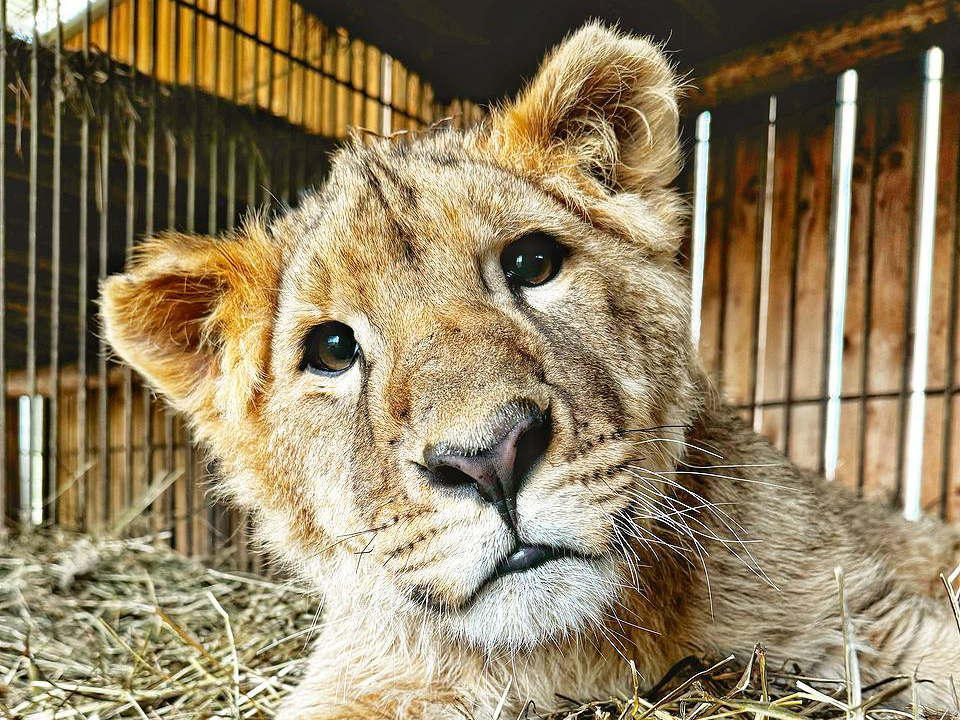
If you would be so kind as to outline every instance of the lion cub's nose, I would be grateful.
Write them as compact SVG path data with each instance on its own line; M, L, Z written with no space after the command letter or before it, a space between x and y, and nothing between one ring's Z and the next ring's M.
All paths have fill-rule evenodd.
M482 499L494 505L507 525L517 529L516 497L529 470L544 455L550 440L550 428L547 414L529 403L512 403L493 414L500 421L494 421L489 436L497 439L486 447L476 448L455 447L447 444L431 445L424 449L424 461L437 483L445 486L474 485Z

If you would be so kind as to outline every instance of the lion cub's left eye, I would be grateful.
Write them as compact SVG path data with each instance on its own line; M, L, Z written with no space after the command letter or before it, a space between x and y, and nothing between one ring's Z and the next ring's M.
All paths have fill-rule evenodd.
M518 239L505 248L500 257L501 266L509 282L515 286L533 287L541 285L553 279L560 270L566 251L552 236L544 232L533 232Z
M305 341L302 368L326 374L343 372L353 365L358 355L359 347L351 327L339 322L327 322L312 328Z

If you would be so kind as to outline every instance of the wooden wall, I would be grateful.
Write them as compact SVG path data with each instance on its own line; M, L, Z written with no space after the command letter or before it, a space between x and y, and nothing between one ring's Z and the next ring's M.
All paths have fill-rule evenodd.
M449 114L457 126L474 123L483 111L470 101L455 101L449 108L436 105L431 84L397 61L340 28L329 28L293 0L113 0L106 11L88 18L89 30L85 32L82 18L65 28L67 49L82 50L86 45L161 81L194 87L234 103L265 109L309 131L331 138L344 138L349 127L361 127L377 133L420 129ZM390 127L384 126L386 108Z
M827 349L833 252L830 235L835 83L830 79L778 92L771 187L766 182L768 98L712 111L707 239L700 351L731 401L798 464L823 471L828 359ZM860 68L842 364L842 387L837 480L865 493L900 501L903 491L915 292L916 206L922 83L920 52ZM960 440L957 408L958 334L958 137L960 133L960 68L949 50L943 87L923 465L921 506L952 520L960 515L960 454L954 448ZM762 304L760 288L764 213L770 212L769 289ZM765 211L764 198L770 192L773 205Z

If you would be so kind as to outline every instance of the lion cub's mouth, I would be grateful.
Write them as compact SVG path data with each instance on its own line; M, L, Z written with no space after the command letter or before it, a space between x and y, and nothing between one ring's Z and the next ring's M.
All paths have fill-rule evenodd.
M496 566L489 576L478 586L471 600L481 593L485 588L497 580L506 576L526 572L538 568L552 561L564 558L576 558L587 561L589 557L566 548L542 545L532 545L520 544Z
M450 610L461 612L467 610L487 588L501 578L516 574L520 574L540 568L555 560L572 559L583 561L597 561L599 556L580 553L571 549L552 546L519 544L493 570L475 589L465 600L455 606L445 605L437 601L426 587L415 588L411 598L420 605L437 611Z
M527 571L540 566L552 560L571 555L569 551L554 547L539 545L520 545L496 567L491 575L484 584L488 583L509 574Z

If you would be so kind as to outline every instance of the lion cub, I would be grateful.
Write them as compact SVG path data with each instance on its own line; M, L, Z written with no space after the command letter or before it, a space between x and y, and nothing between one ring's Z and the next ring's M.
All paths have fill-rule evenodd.
M865 681L912 673L935 682L920 687L924 702L946 702L951 674L960 670L960 651L937 577L960 562L958 533L930 519L912 525L797 468L747 427L713 392L689 340L687 279L674 258L684 232L684 204L671 184L678 170L678 80L658 46L591 23L553 50L526 91L468 133L442 129L412 136L355 139L339 152L326 184L276 221L251 217L241 232L218 239L170 234L144 243L128 269L101 287L106 335L116 351L194 422L197 434L221 462L223 491L258 517L259 536L304 579L325 593L323 628L304 683L287 702L282 719L490 717L502 697L509 717L532 701L539 712L557 707L559 695L588 699L622 695L631 688L629 659L650 684L683 656L732 653L745 659L760 640L773 663L792 661L814 676L843 676L834 566L843 566L862 649Z

